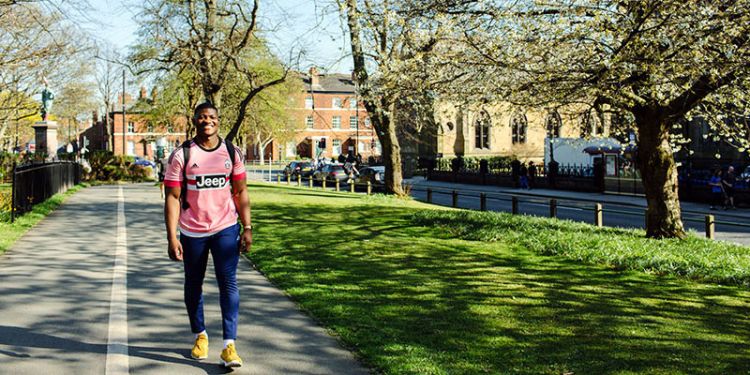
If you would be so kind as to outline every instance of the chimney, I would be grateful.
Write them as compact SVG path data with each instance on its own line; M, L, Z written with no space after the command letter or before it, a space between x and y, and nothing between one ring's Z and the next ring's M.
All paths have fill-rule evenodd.
M139 100L146 99L147 97L147 91L145 87L141 85L139 95Z
M314 67L311 67L309 71L311 82L311 86L318 86L320 85L319 78L319 74L317 68L313 66Z

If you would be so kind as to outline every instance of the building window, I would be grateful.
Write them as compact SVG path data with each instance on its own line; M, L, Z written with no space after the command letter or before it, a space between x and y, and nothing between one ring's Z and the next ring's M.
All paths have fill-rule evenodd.
M172 124L168 124L167 128L167 132L169 133L173 133L174 131L174 126Z
M551 112L547 115L546 122L546 126L545 126L548 138L560 138L562 123L561 117L556 110Z
M332 121L332 128L335 129L341 129L341 116L333 116Z
M341 140L335 139L332 142L332 156L337 156L341 154Z
M357 109L357 103L356 99L353 98L349 100L349 108L352 109Z
M342 107L342 102L341 98L337 98L337 97L332 99L332 108L337 109L343 108Z
M128 141L127 144L127 155L134 156L135 154L135 142L131 141Z
M491 124L489 116L486 111L482 111L479 115L475 124L475 148L480 149L490 149L490 132Z
M365 118L364 121L365 126L366 128L370 128L371 127L371 123L369 118Z
M305 108L308 109L313 109L314 105L313 97L312 96L308 96L305 100Z
M154 128L153 124L149 123L147 126L147 131L148 133L152 133L154 132Z
M135 133L135 127L133 122L128 122L127 127L127 132L130 133Z
M590 136L603 135L604 131L603 123L602 122L597 114L597 112L593 110L589 110L588 112L583 115L581 127L581 132L580 137L585 138Z
M312 116L307 116L305 120L305 125L307 129L312 129L314 124Z
M512 137L512 144L526 144L527 126L527 121L526 117L523 113L517 112L513 117L511 121Z
M358 127L358 118L355 116L350 116L350 128L355 129L359 128Z

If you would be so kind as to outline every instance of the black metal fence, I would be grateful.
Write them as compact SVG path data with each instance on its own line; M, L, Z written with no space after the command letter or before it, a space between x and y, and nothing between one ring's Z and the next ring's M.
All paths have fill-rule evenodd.
M17 215L30 211L35 205L43 202L55 194L64 192L82 181L82 165L74 162L50 162L52 163L31 164L16 166L13 172L11 219L12 222Z

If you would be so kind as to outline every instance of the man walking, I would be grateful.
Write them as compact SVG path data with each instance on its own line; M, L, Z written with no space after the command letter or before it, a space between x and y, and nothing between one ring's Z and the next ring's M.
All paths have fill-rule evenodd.
M184 262L184 297L191 328L195 339L191 354L194 359L204 359L208 357L208 336L204 323L202 288L209 252L213 259L220 295L224 348L221 354L221 363L226 367L240 367L242 362L235 347L239 306L239 292L236 275L240 251L249 252L252 241L252 231L250 207L245 180L246 174L242 154L233 146L219 137L219 111L210 103L203 103L196 107L192 121L196 131L196 137L184 143L171 154L164 180L166 189L165 210L165 221L168 238L168 254L172 260ZM242 227L236 222L239 215ZM176 236L179 224L180 237Z

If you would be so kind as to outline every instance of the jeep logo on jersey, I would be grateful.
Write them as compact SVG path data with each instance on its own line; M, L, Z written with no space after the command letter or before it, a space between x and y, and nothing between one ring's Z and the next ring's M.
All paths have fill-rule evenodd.
M217 175L200 175L196 176L196 189L221 189L227 186L228 182L227 176L222 174Z

